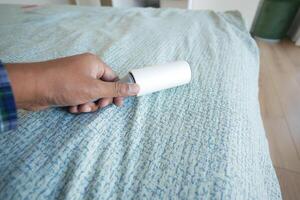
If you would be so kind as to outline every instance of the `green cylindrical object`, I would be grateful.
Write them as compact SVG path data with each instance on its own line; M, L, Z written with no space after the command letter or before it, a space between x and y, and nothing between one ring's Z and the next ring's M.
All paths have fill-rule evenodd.
M258 14L252 30L252 34L261 38L275 40L281 39L286 36L288 30L299 8L300 1L296 0L264 0L259 10L258 9Z

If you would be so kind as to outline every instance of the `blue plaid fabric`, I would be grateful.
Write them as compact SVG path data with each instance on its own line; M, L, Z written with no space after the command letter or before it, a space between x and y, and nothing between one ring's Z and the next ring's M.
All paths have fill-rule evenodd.
M1 61L0 62L0 132L2 132L13 129L16 127L17 123L17 116L16 107L15 103L14 98L10 84L9 78L5 68Z

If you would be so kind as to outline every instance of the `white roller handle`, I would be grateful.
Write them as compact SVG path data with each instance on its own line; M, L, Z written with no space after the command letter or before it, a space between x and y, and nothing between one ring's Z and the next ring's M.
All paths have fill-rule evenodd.
M131 70L125 77L120 80L120 82L137 83L140 87L140 91L137 96L140 96L158 91L178 86L186 84L191 81L191 69L189 65L186 61L178 61L159 65L155 65L142 68L136 69Z

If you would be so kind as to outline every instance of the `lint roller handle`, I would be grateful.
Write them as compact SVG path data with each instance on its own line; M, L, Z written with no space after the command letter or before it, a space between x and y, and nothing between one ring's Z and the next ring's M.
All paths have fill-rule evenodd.
M189 65L186 61L175 61L177 62L165 63L167 64L154 65L142 68L136 69L131 70L127 75L120 79L120 82L133 83L137 83L140 87L140 91L137 96L140 96L158 91L174 87L186 84L191 81L191 69Z

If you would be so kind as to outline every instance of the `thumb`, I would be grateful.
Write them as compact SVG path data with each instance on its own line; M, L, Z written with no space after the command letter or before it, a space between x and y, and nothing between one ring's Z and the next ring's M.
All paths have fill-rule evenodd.
M138 85L137 84L133 84L116 82L108 82L102 81L97 80L98 85L98 89L97 93L99 97L99 98L108 97L119 97L136 96L138 93L140 89Z

